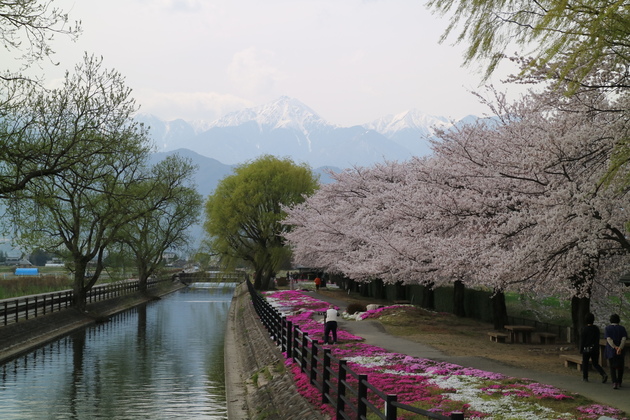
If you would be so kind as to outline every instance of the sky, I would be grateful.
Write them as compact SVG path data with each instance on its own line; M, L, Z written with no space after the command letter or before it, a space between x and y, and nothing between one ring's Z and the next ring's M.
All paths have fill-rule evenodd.
M75 43L59 35L53 44L60 66L44 68L48 85L53 85L78 63L85 52L103 57L105 66L119 71L124 77L143 113L153 114L165 120L175 119L212 121L232 111L262 105L283 96L293 97L303 102L330 123L347 126L367 123L384 116L414 109L424 113L458 119L470 114L481 115L488 112L470 92L481 89L481 66L462 67L464 46L452 46L454 37L439 45L439 39L448 23L447 19L430 13L422 0L111 0L104 1L72 0L56 0L54 4L69 12L71 19L82 21L83 33ZM506 71L489 81L496 84L511 71Z

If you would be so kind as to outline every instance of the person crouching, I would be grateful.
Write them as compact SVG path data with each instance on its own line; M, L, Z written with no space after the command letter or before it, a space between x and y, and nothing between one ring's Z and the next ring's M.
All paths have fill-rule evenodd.
M334 305L330 305L328 310L326 311L324 320L325 324L324 331L324 344L329 344L329 336L332 335L332 339L331 344L336 344L337 340L337 332L339 312L335 309Z

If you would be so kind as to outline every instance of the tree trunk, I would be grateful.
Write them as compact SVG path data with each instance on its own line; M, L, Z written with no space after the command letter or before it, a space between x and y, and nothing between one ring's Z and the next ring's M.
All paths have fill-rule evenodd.
M454 314L459 317L466 317L465 304L465 286L463 282L459 280L455 280L453 287L453 310Z
M148 279L148 271L146 265L140 262L137 266L138 270L139 286L139 291L143 293L146 293L148 289L147 281Z
M86 308L86 295L87 297L86 288L84 287L85 279L85 274L87 265L80 262L78 263L75 262L75 273L74 278L73 289L72 306L81 312L85 312Z
M406 289L404 285L400 282L396 282L394 288L395 286L395 300L406 300Z
M258 269L256 269L254 275L254 288L257 290L262 290L262 271Z
M261 286L260 290L270 290L271 288L272 280L272 276L271 276L268 274L263 274L261 278Z
M386 299L386 296L384 284L382 280L381 279L377 279L373 281L374 298L379 299Z
M590 297L584 297L580 298L574 296L571 300L571 312L573 327L575 333L572 334L573 342L579 342L579 335L582 329L585 325L585 319L586 315L590 312Z
M500 330L504 328L508 321L507 310L505 300L505 296L503 291L495 291L495 292L491 299L493 311L493 324L495 330Z
M269 290L273 288L273 283L272 279L273 279L275 275L275 271L268 269L261 269L261 279L260 290Z
M421 307L430 310L435 310L435 300L434 283L429 284L424 286L422 297Z

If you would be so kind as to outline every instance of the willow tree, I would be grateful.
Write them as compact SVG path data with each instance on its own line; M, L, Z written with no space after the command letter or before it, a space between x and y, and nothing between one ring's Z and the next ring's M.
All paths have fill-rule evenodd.
M36 128L30 134L50 138L50 143L72 144L81 160L61 170L32 179L23 189L14 195L12 207L22 243L31 246L35 243L38 247L64 255L74 273L73 304L79 309L85 309L87 293L97 281L104 267L104 258L107 247L115 239L117 231L136 217L130 210L134 201L144 199L137 194L143 191L142 169L149 155L147 131L130 118L137 109L123 78L118 72L104 69L101 60L86 56L83 63L77 66L74 73L68 74L62 87L42 94L35 111L38 115Z
M122 226L118 232L115 246L121 244L130 250L137 267L140 290L146 291L148 278L154 274L162 265L164 251L185 248L190 240L189 228L198 222L202 204L201 196L192 186L192 177L196 169L188 160L173 154L150 168L149 177L137 187L142 189L137 196L143 199L131 201L127 214L137 217Z
M234 174L223 179L206 202L206 220L204 225L208 238L207 243L212 251L220 256L224 265L232 267L242 261L254 270L254 284L257 289L267 290L271 285L271 280L283 262L288 260L290 252L282 235L290 228L280 222L286 217L283 207L304 201L305 196L312 194L318 186L318 180L307 165L298 165L289 159L280 159L267 155L251 162L237 166Z
M627 68L627 58L630 53L630 46L627 41L630 35L630 10L625 2L604 0L520 0L516 1L500 0L429 0L428 7L440 14L450 16L450 23L442 37L444 41L452 32L457 32L456 41L466 43L465 63L478 60L487 63L486 76L490 75L505 55L505 51L514 47L534 49L525 53L534 55L533 68L550 65L549 70L559 75L561 80L571 77L575 89L595 69L606 66ZM608 82L626 88L628 82L612 79Z

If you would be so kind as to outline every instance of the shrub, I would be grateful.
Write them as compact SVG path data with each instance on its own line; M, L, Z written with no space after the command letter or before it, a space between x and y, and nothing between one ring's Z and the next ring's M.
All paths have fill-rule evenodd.
M366 312L367 310L366 306L362 304L358 303L353 303L349 304L346 310L347 313L351 315L356 313L359 312Z
M285 287L288 285L288 281L286 277L278 277L280 278L276 278L276 285L279 287Z

